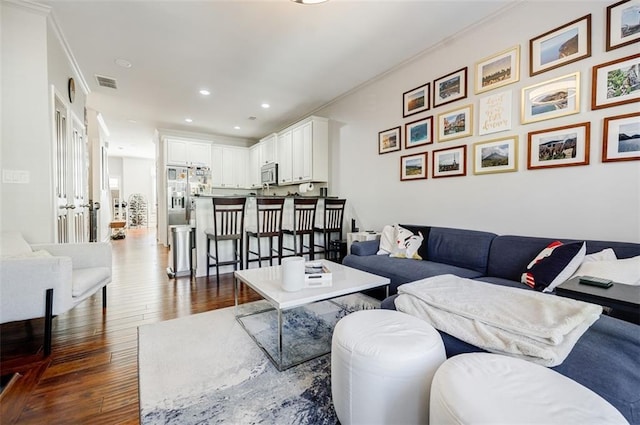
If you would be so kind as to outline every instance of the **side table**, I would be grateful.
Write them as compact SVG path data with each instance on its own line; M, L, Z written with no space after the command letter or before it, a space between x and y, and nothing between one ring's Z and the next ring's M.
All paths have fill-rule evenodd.
M604 288L587 285L579 283L579 276L568 280L555 288L557 295L596 304L613 309L614 313L622 313L621 319L640 324L640 286L627 285L618 283L614 283L610 288Z

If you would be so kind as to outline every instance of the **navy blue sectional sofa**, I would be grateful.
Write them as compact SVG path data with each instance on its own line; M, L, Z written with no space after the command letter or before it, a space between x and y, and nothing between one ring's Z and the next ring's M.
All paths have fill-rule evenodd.
M567 243L577 241L571 240L495 234L488 232L460 229L410 225L401 225L414 233L421 232L425 240L418 252L424 260L415 260L375 255L379 247L379 241L356 242L351 247L351 254L344 258L344 265L387 277L391 280L389 294L396 294L398 286L413 281L444 274L450 274L500 285L515 287L530 290L528 286L520 283L520 276L532 259L550 243L557 240ZM640 326L608 316L603 315L582 336L564 362L553 369L591 389L610 402L633 424L640 424ZM640 244L630 243L587 240L587 255L608 248L613 248L618 259L640 256ZM467 352L484 351L441 331L448 357ZM397 295L392 295L381 303L383 308L395 309L394 300Z

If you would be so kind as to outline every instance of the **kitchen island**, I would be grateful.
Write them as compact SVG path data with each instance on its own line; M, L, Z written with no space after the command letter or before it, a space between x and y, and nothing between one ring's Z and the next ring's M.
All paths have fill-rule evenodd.
M195 277L207 276L207 238L205 232L206 229L213 229L213 206L211 198L215 196L200 196L195 198L195 216L196 220L195 227L196 259ZM245 228L255 228L257 219L256 206L256 200L258 196L250 195L246 195L247 201L245 209ZM293 219L293 199L297 196L271 196L268 198L285 198L283 217L283 227L292 227ZM322 225L322 215L325 197L313 196L300 196L306 198L318 198L318 204L316 212L316 225ZM220 244L220 254L222 259L229 259L233 258L233 249L232 244L224 242ZM233 266L222 266L219 273L229 273L234 271ZM285 237L285 246L292 246L292 241ZM268 250L268 242L263 239L263 247L265 251ZM243 242L243 250L246 250L246 236ZM250 267L258 267L258 262L253 262ZM213 273L215 276L215 269Z

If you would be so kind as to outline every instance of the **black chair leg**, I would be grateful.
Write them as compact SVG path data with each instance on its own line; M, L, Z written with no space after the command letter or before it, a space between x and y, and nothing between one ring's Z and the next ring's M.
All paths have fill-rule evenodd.
M210 251L210 244L211 240L207 237L207 254L206 258L207 264L207 271L206 276L209 277L210 271L210 257L209 259Z
M106 309L107 305L107 288L105 284L102 289L102 305L103 309Z
M53 305L53 289L51 288L46 290L45 320L44 347L44 354L46 358L51 354L52 346L52 325L53 315L52 311Z

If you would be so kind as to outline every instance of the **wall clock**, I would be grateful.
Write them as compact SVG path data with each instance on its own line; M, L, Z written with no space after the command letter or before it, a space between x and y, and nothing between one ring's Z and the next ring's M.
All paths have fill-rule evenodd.
M75 94L76 90L75 86L75 82L73 78L69 78L68 83L68 94L69 100L72 104L75 98Z

